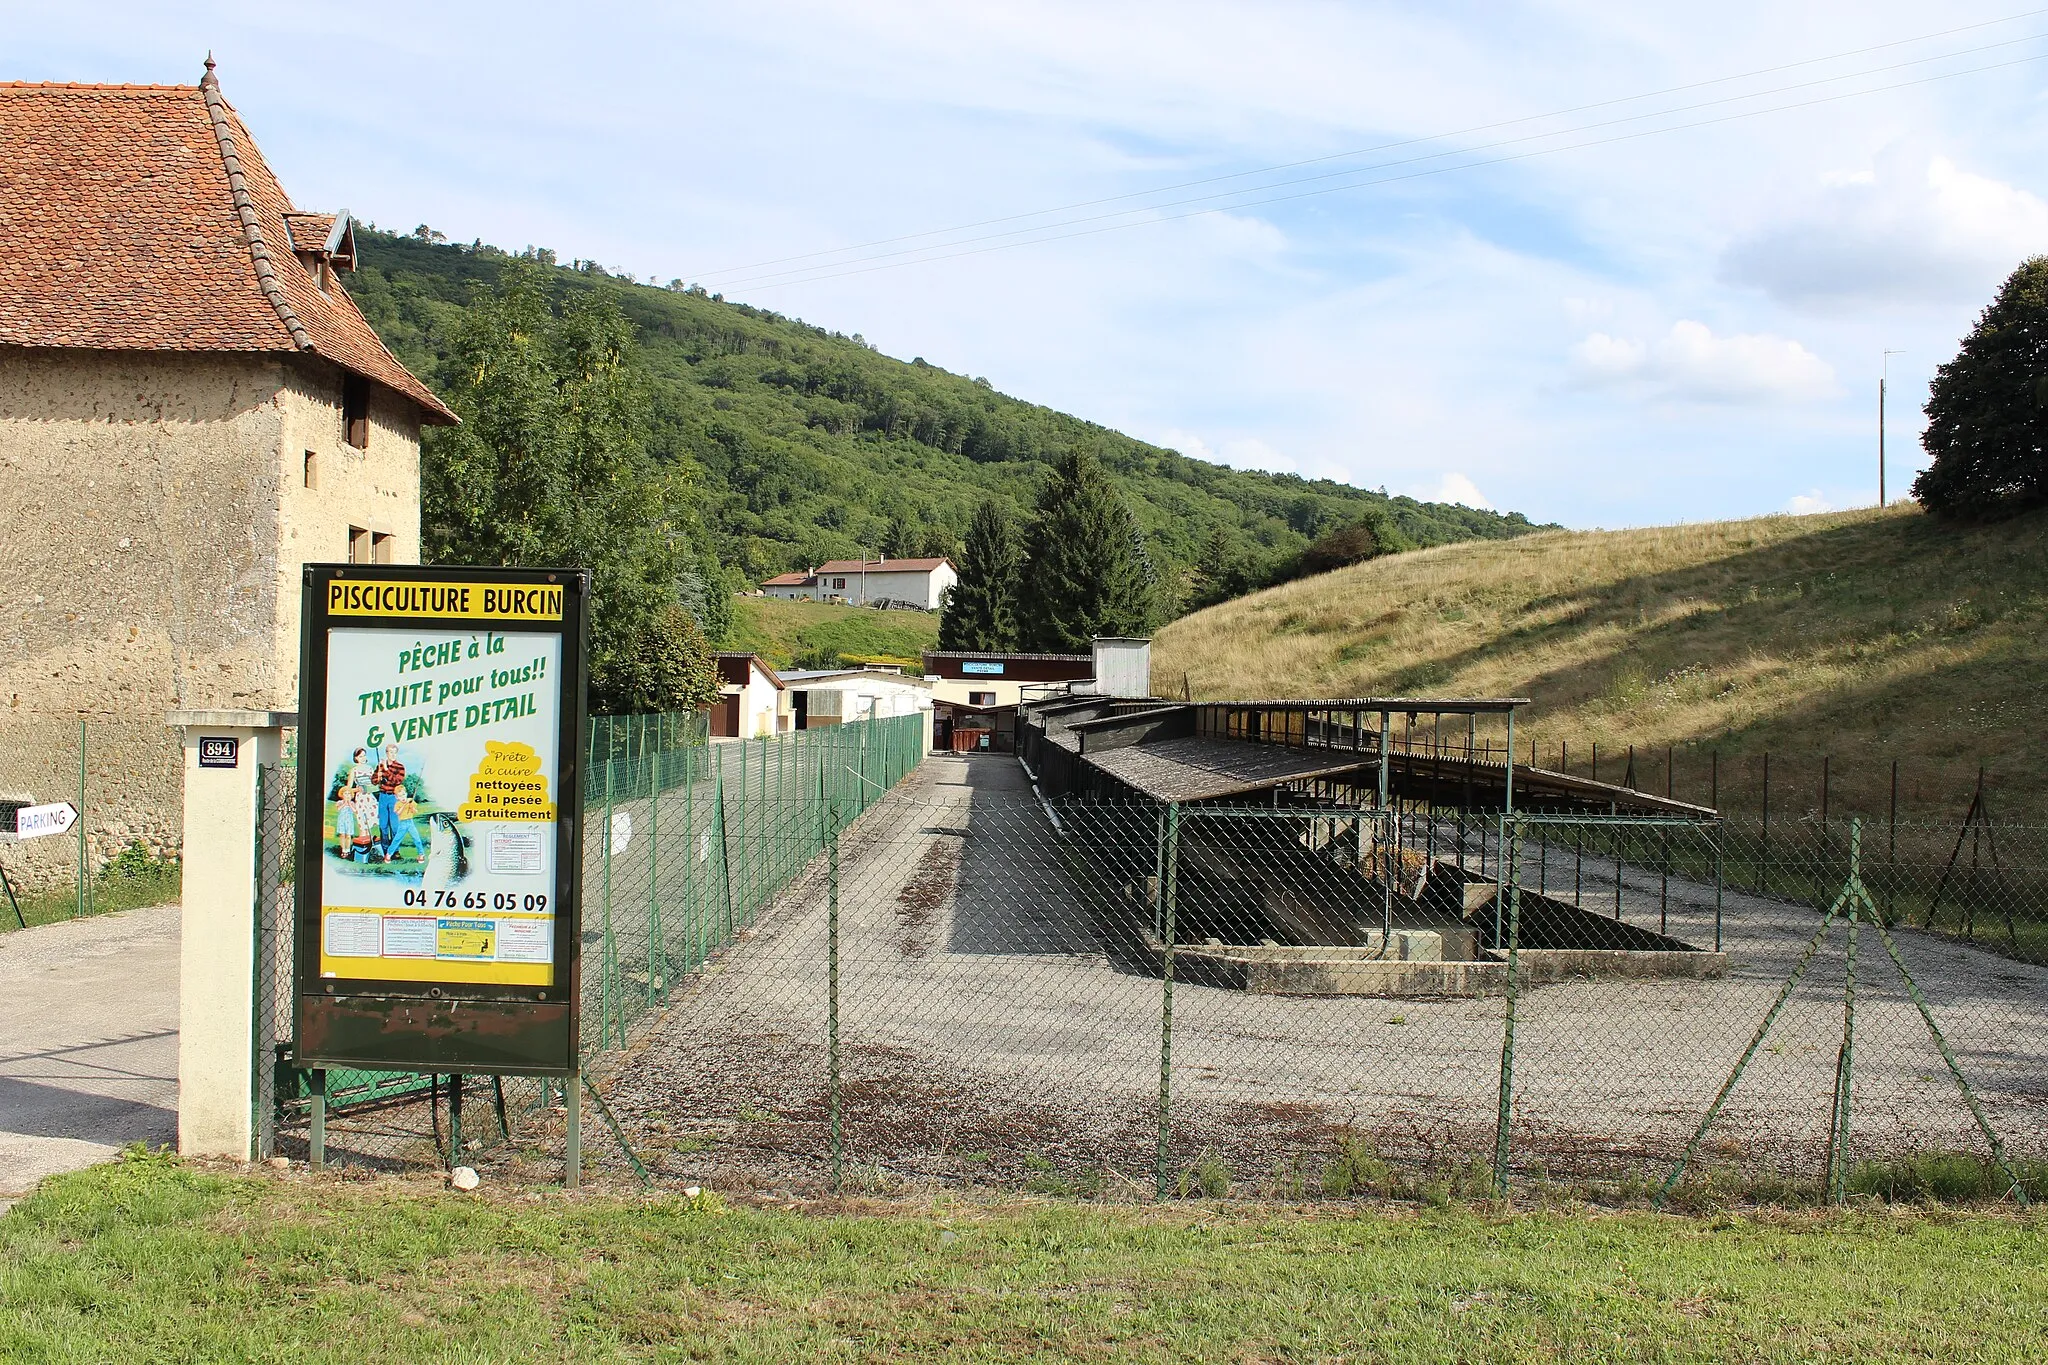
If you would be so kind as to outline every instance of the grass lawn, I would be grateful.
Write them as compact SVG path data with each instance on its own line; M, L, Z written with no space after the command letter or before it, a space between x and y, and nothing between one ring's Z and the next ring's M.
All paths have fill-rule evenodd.
M2048 1331L2048 1225L2040 1216L1883 1211L1700 1219L1578 1212L1489 1213L1362 1206L1334 1213L1193 1204L1157 1209L1049 1202L933 1203L835 1211L704 1207L522 1191L463 1197L426 1184L224 1176L145 1157L53 1180L0 1221L0 1358L25 1361L302 1360L322 1361L963 1359L968 1360L1809 1360L1831 1358L2003 1361L2038 1358Z
M910 610L889 610L760 597L735 598L735 630L731 649L757 652L775 668L838 666L827 661L828 656L899 659L916 663L925 649L936 648L939 613Z

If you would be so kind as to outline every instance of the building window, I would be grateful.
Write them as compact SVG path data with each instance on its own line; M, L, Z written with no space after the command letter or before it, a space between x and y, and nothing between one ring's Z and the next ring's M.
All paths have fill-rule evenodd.
M351 564L365 564L373 562L373 551L372 534L368 529L351 526L348 532L348 545L347 562Z
M832 585L834 589L841 590L845 589L847 585L847 580L843 577L835 577L832 581Z
M968 704L972 706L993 706L997 703L994 691L969 691L968 696Z
M355 449L367 449L369 442L369 382L359 375L344 375L342 390L342 415L345 441Z
M390 564L394 562L395 544L395 537L390 534L373 532L371 538L371 562L379 564Z
M304 450L303 479L304 487L317 490L319 486L318 456L315 450Z

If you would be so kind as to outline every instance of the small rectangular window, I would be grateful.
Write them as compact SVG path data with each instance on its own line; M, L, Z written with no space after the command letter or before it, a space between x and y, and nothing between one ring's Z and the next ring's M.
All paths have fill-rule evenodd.
M355 449L367 449L369 442L369 382L362 377L353 374L344 376L342 390L342 416L345 441Z
M348 547L347 562L353 564L364 564L372 562L372 534L368 529L350 526L348 533L349 540Z
M372 562L379 564L389 564L394 562L395 546L395 538L392 534L372 533Z
M992 706L996 704L994 691L970 691L968 695L969 704L975 706Z
M843 577L835 577L832 581L833 588L841 590L845 589L847 585L847 580Z
M308 449L304 453L303 476L304 487L317 490L319 485L318 457L316 451Z

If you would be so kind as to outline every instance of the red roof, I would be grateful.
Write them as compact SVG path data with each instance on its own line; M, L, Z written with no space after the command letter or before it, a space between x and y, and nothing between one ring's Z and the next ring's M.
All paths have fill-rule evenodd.
M762 587L783 586L802 586L813 582L814 575L802 572L792 572L782 574L763 580Z
M0 83L0 345L128 350L298 353L316 355L394 390L419 406L427 423L453 423L455 415L387 350L336 279L324 294L296 252L318 252L324 241L306 241L321 225L298 215L233 108L221 98L210 64L199 87Z
M817 574L853 574L857 573L931 571L943 565L950 566L950 560L944 557L867 560L842 560L828 561L819 567Z

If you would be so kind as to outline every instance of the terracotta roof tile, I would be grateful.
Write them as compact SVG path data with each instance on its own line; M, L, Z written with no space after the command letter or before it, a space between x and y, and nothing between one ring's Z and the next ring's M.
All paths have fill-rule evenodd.
M290 246L293 251L306 252L323 250L334 223L335 214L297 212L293 211L283 215L290 238Z
M943 557L867 560L843 560L827 561L816 570L820 574L844 574L855 573L932 571L942 565L950 565L950 560Z
M453 422L454 415L386 349L338 282L324 294L296 257L284 217L296 212L237 115L224 105L226 130L253 212L253 233L240 217L221 141L201 87L0 83L0 345L105 349L311 353L385 385L420 405L428 422ZM267 297L256 261L255 240L264 243L278 290Z

